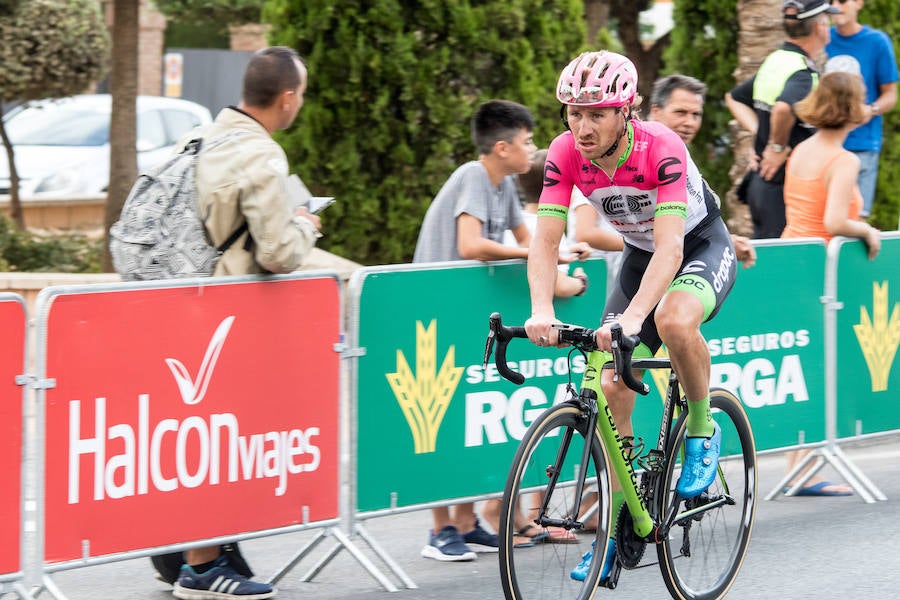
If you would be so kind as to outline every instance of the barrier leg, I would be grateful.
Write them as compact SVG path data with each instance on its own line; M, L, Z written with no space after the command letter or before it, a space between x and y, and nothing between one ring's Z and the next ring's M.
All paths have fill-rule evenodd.
M20 582L8 583L0 583L0 597L2 597L8 593L14 593L22 600L34 600L34 597Z
M869 503L873 503L879 500L883 501L887 500L886 496L878 489L840 449L836 444L829 444L823 451L829 461L835 468L848 482L865 502Z
M331 529L329 533L337 539L338 543L326 556L303 577L303 581L311 581L332 558L343 548L347 549L350 553L369 573L376 580L389 592L395 592L399 590L359 549L346 534L336 527Z
M873 503L879 500L884 501L888 498L862 472L843 452L835 443L830 442L815 449L779 481L775 488L766 496L764 500L773 500L779 493L791 497L817 472L827 463L831 465L847 482L865 503ZM817 462L788 492L783 491L786 485L792 479L813 460Z
M285 574L291 570L311 551L327 536L327 531L321 532L311 541L296 554L280 569L268 580L268 583L272 585L276 584Z
M41 579L42 584L34 589L31 597L37 597L41 592L45 590L52 596L58 600L67 600L67 598L55 583L50 576L45 574Z
M334 536L337 542L300 580L307 582L312 581L342 549L346 549L369 573L376 580L389 592L397 592L398 588L364 555L348 536L337 527L332 527L320 533L269 579L268 583L275 585L288 572L298 565L301 560L329 535ZM407 586L412 588L416 587L395 563L379 548L367 539L367 542L404 582Z
M376 541L361 524L356 523L355 529L357 533L405 585L407 589L417 589L418 587L396 562Z
M301 581L308 582L312 581L331 560L338 555L343 546L339 543L337 543L322 557L317 562L305 575L301 577Z
M810 478L824 463L824 459L818 456L818 448L812 451L782 478L770 492L765 496L765 500L772 500L780 494L790 495L794 492L793 488L786 493L784 489L790 481L808 465L812 461L818 458L819 464L813 467L810 471L802 480L803 483ZM793 486L798 489L800 486Z
M13 589L19 596L23 600L34 600L34 596L20 583L13 583Z

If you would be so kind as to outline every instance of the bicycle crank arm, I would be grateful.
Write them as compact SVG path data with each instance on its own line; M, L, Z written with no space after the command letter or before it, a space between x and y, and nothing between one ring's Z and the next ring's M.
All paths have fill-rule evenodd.
M614 561L607 578L600 580L598 585L601 587L605 587L612 590L616 588L622 569L621 563L616 559Z

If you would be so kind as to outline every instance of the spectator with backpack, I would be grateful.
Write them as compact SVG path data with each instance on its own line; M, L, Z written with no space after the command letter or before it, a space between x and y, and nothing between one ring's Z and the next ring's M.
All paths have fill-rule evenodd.
M298 270L316 243L319 218L303 207L293 211L287 195L288 162L284 151L271 137L273 131L290 128L302 106L307 77L306 68L298 55L288 47L271 47L259 51L251 58L244 75L241 105L222 109L212 124L200 131L203 137L212 140L239 131L244 133L199 155L196 174L199 213L213 246L221 244L246 222L249 231L224 252L213 274L228 275L266 272L283 273Z
M178 147L185 148L201 139L194 170L196 189L196 214L203 223L210 245L220 253L212 275L231 275L269 272L286 273L301 268L315 244L320 224L319 219L304 207L292 209L288 191L288 163L284 151L272 138L272 132L290 127L301 108L307 81L307 71L299 56L288 47L270 47L259 51L251 58L244 75L241 104L222 109L212 124L190 134ZM272 598L276 592L270 584L248 580L252 573L237 553L229 547L211 546L187 550L174 589L174 597L195 600L211 599ZM137 279L154 278L145 273L137 273Z

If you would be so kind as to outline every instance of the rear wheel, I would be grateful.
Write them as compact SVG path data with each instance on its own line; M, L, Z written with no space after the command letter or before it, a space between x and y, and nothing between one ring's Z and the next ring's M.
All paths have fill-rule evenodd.
M686 500L677 496L675 489L681 470L686 413L679 418L674 428L671 448L668 453L665 478L663 515L667 515L676 501L679 514L697 507L719 503L716 507L675 522L665 541L657 546L662 575L673 598L688 600L712 600L722 598L732 586L745 556L751 533L755 513L757 493L757 477L755 445L749 421L739 400L730 392L723 390L710 390L710 400L713 417L722 430L722 448L718 476L710 487L698 497Z
M542 503L546 499L545 518L563 520L569 517L577 518L580 502L575 499L575 481L579 470L588 418L575 403L563 403L547 410L532 424L521 442L513 461L503 496L500 529L501 545L499 555L502 587L507 600L587 600L593 597L606 550L611 518L608 463L605 451L595 431L586 476L585 489L599 489L598 524L597 532L566 534L564 529L551 530L537 523ZM594 546L597 551L585 581L575 581L569 573ZM549 536L532 544L520 539L517 548L515 534L530 524L534 526L528 533ZM549 475L554 465L561 465L559 479L552 491L548 489Z

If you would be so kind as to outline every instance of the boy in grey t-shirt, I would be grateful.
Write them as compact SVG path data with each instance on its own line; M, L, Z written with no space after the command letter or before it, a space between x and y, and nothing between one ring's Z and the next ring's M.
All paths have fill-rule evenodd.
M503 100L491 100L481 105L474 115L471 128L473 141L479 154L479 159L460 166L448 179L428 209L418 239L413 262L434 262L475 259L482 260L496 260L527 257L530 235L522 222L521 211L513 175L527 171L536 148L532 140L533 118L529 110L520 104ZM508 229L512 231L518 243L518 247L503 246L503 232Z

